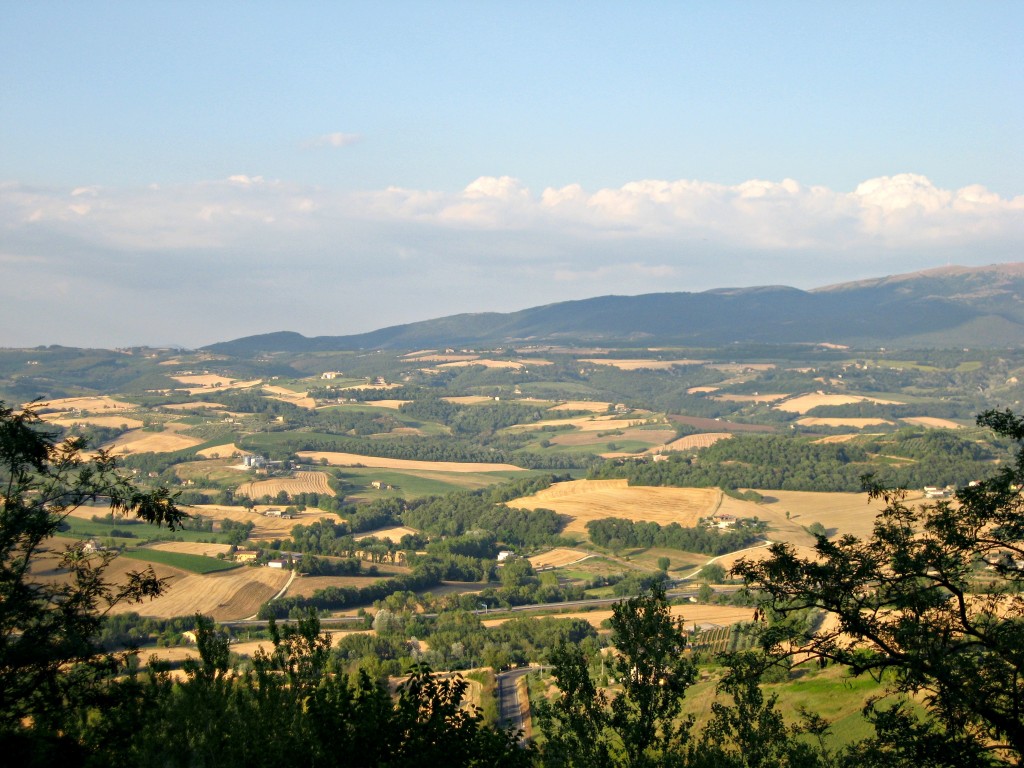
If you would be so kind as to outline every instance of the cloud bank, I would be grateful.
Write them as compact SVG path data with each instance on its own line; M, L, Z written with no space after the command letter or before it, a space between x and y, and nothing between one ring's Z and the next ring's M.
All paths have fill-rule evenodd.
M245 175L187 185L133 189L86 187L62 190L11 183L0 185L1 346L55 343L104 346L141 343L194 345L283 328L311 334L343 334L464 311L509 310L555 301L611 293L638 293L777 283L806 287L955 263L976 264L1019 260L1024 226L1024 196L1004 198L976 185L956 190L940 189L922 175L901 174L867 180L847 192L783 181L750 180L733 186L695 180L638 180L619 187L588 191L577 185L533 191L512 177L480 177L458 192L396 188L348 194ZM319 146L342 146L359 137L329 133Z

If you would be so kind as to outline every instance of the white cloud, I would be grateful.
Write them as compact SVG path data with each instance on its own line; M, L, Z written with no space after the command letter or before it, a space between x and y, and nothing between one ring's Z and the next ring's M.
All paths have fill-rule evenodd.
M587 190L577 184L534 191L512 177L480 177L457 192L393 188L350 194L240 174L223 180L173 186L57 189L0 183L0 283L67 286L67 295L33 332L47 335L31 343L90 343L62 333L99 333L84 319L95 313L99 296L123 303L132 323L107 322L102 328L147 335L91 343L135 343L158 340L194 344L285 328L316 334L349 333L461 311L506 310L595 295L782 283L808 287L953 263L980 264L1019 259L1024 232L1024 197L1004 198L976 184L955 191L938 188L923 175L903 174L866 180L849 193L787 180L726 185L696 180L641 179L615 188ZM9 297L0 308L0 328L18 331L34 300ZM26 342L0 334L0 345Z
M325 134L307 140L302 144L303 148L309 149L324 148L339 148L349 146L360 142L362 138L361 134L340 132L334 132Z

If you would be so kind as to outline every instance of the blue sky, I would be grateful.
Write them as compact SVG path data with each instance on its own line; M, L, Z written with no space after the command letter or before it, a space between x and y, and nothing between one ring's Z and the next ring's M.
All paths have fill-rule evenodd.
M804 287L939 266L1022 260L1023 206L1024 3L792 3L406 2L384 3L69 3L7 3L0 39L0 345L200 344L284 328L312 335L341 334L464 311L508 310L593 295L781 283ZM43 320L25 320L41 301L54 307Z

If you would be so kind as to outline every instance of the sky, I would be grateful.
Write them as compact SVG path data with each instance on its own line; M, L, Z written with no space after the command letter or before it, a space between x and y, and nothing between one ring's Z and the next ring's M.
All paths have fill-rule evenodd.
M5 3L0 31L0 346L197 346L275 330L339 336L463 312L507 311L591 296L785 284L803 289L936 267L1024 261L1024 2L955 2L514 2L65 2Z

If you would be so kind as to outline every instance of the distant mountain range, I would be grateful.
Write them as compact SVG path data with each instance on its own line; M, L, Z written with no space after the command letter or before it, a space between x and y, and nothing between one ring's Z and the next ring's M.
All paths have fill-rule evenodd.
M733 343L786 344L837 344L858 347L996 347L1024 345L1024 262L980 267L948 267L824 287L808 291L782 286L775 286L623 296L608 296L556 303L515 312L462 314L390 327L359 335L306 337L290 331L251 336L206 347L208 351L245 357L264 352L307 352L389 348L396 349L550 344L716 346Z

